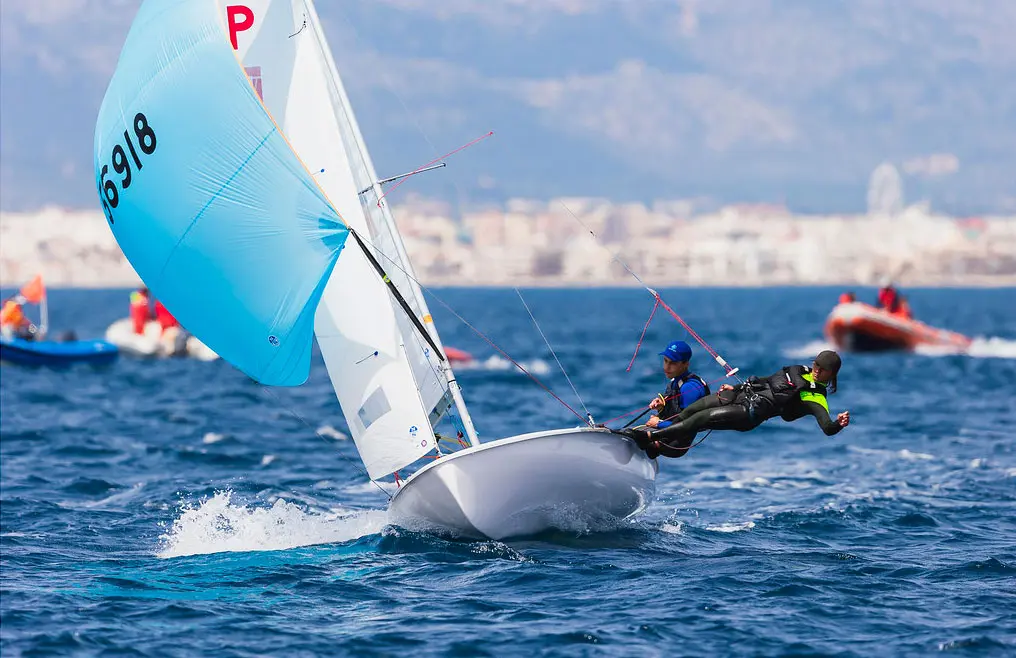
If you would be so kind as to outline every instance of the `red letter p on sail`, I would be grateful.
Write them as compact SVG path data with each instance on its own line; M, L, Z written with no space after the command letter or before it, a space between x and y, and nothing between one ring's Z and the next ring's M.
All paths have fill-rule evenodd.
M231 44L234 50L238 50L238 45L237 36L239 32L245 31L253 27L255 18L253 12L249 7L242 5L232 5L226 7L228 26Z

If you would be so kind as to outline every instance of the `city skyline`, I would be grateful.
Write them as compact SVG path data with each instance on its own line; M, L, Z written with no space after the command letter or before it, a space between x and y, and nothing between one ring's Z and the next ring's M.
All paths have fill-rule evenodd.
M897 212L826 215L796 215L774 204L735 204L712 210L696 210L695 200L660 202L649 207L639 203L616 204L599 198L517 199L505 205L470 209L456 216L449 202L414 197L391 208L417 276L426 284L484 286L628 286L637 283L613 258L619 256L650 285L733 286L810 285L870 285L889 275L907 286L1010 286L1016 283L1016 216L951 217L931 212L923 203L903 207ZM43 272L50 284L73 287L135 286L139 279L114 240L101 210L69 211L51 207L34 213L0 213L0 285L9 285Z

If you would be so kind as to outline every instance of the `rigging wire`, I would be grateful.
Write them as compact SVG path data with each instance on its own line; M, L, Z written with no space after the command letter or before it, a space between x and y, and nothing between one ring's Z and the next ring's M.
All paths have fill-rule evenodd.
M646 334L650 326L654 316L660 305L660 300L658 299L654 302L654 306L638 340L635 350L626 370L626 372L630 372L633 366Z
M446 309L461 322L503 356L517 368L584 423L589 421L584 417L570 405L562 399L534 375L485 334L469 322L450 305L428 287L423 284L394 259L375 247L378 254L387 260L408 278L416 283L422 291L429 295ZM362 240L367 244L373 246L368 240Z
M734 377L743 384L742 378L736 376L739 369L731 366L712 348L664 301L658 292L646 284L619 255L602 243L596 233L577 216L563 201L559 200L560 205L593 237L595 243L609 253L614 261L621 265L646 291L650 293L659 304L686 329L691 336L704 348L725 371L727 377Z
M539 386L584 423L588 423L587 419L562 399L517 361L485 334L470 323L449 305L436 295L430 289L420 287L427 292L459 320L508 360L517 368L531 379Z
M591 229L561 200L558 201L561 205L593 238L595 243L606 251L611 255L613 260L619 264L645 289L655 296L657 296L654 290L647 285L628 265L619 255L612 251L602 243L596 233Z
M418 115L412 112L390 77L384 67L376 67L376 71L388 92L395 97L401 106L403 111L416 130L429 147L432 155L439 153L438 148L420 123ZM488 133L445 155L438 157L431 161L431 164L439 161L493 135L493 130ZM364 41L356 27L346 14L340 9L339 14L352 33L355 40L363 42ZM452 177L451 182L461 200L463 195L461 188L456 180ZM382 198L393 191L399 185L396 185L385 193ZM419 170L414 170L413 174L419 173ZM418 169L425 169L426 165ZM380 205L381 198L377 201Z
M578 391L556 353L549 340L543 331L518 287L514 289L522 303L537 330L543 339L572 390L586 414L588 421L591 426L595 424L593 420L592 416Z
M382 206L382 202L390 193L395 191L399 187L410 177L415 175L429 168L436 163L469 147L493 135L494 131L488 131L487 133L445 154L433 159L401 177L402 178L380 196L377 201L378 208Z
M646 406L627 411L600 424L604 426L632 415L632 414L639 413L635 420L642 417L646 413L652 409L652 407ZM724 381L728 376L724 376L713 380L707 381L707 385L715 384ZM678 392L670 396L664 398L665 402L679 398L682 394Z

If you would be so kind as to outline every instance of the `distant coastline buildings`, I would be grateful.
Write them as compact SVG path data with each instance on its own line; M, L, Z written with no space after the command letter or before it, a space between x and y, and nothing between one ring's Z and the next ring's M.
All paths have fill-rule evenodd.
M392 208L417 274L428 285L616 286L633 284L632 278L612 259L615 252L653 286L743 286L831 284L858 285L874 283L880 275L896 275L903 285L1016 286L1016 216L957 218L932 213L925 205L903 206L898 171L880 167L873 176L869 200L873 211L865 215L794 215L781 206L765 204L736 204L701 213L691 201L661 201L648 206L636 203L619 204L596 198L560 198L549 201L513 200L503 206L467 210L456 216L447 203L414 198ZM121 253L100 212L49 208L33 213L0 213L0 285L12 286L41 271L52 286L110 287L135 285L138 279Z

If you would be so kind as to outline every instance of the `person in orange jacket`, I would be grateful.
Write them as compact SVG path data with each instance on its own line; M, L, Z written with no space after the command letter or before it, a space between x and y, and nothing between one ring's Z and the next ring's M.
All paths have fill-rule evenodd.
M913 317L909 303L905 296L900 295L899 298L897 309L894 314L906 319L912 319Z
M851 303L856 301L856 296L854 292L842 292L839 298L839 303L842 304L847 303Z
M28 319L24 312L23 307L26 300L22 295L18 294L4 301L0 314L0 331L5 336L12 336L27 340L34 340L38 328Z

